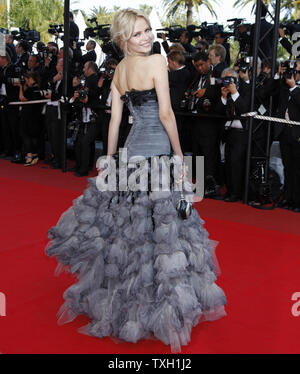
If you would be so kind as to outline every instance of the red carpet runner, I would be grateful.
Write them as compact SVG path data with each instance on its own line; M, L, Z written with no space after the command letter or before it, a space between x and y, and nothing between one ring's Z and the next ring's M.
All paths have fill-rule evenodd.
M110 338L98 339L79 334L76 329L88 322L87 318L79 317L69 325L57 326L56 313L63 301L62 296L64 290L75 281L68 273L56 278L53 274L57 262L45 255L44 248L47 243L47 230L56 223L62 212L70 206L73 199L80 195L87 182L87 178L76 178L72 174L50 169L43 163L27 168L0 159L1 222L0 267L0 292L6 296L6 316L0 316L0 352L5 354L14 353L148 353L158 354L170 352L170 348L157 341L142 341L137 344L121 343L117 344ZM205 199L197 208L205 222L211 238L220 242L216 252L222 272L217 282L224 290L228 298L227 317L217 321L203 323L194 328L190 344L182 349L183 353L300 353L300 317L292 316L292 307L295 301L290 300L293 294L300 291L300 215L286 210L260 211L238 203L227 203Z

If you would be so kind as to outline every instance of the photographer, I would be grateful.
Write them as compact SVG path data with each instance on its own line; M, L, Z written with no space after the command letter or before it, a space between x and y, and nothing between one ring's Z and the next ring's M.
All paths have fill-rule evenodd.
M231 62L230 53L230 44L227 42L226 37L224 32L217 32L215 35L215 43L221 45L225 48L226 52L226 55L225 62L227 66L230 66Z
M187 31L183 31L180 36L179 39L179 40L181 44L184 48L186 52L186 53L190 54L194 54L197 52L195 47L191 44L192 38L189 32Z
M181 104L183 98L187 89L190 84L192 76L190 72L187 68L185 64L185 59L184 55L180 52L176 51L171 51L167 56L169 72L169 83L171 103L173 110L176 112L182 111ZM176 120L179 136L180 141L183 147L184 145L184 127L185 117L180 115L176 115Z
M243 185L245 178L245 166L247 150L248 138L247 120L243 120L235 119L235 117L240 115L249 111L251 94L249 84L239 84L239 74L233 69L227 68L222 73L221 99L216 110L221 114L225 115L229 119L225 124L225 132L224 136L225 142L225 175L227 191L224 201L229 202L235 202L242 199Z
M44 98L52 100L46 104L46 117L45 117L49 143L50 143L52 154L53 155L50 166L54 169L61 168L62 164L62 131L61 112L60 103L59 101L63 94L63 59L60 59L58 62L56 67L57 73L49 83L50 85L50 90L47 92L45 92ZM68 91L70 93L71 85L70 80L68 83ZM71 95L68 92L68 97Z
M96 62L89 61L85 63L83 71L86 79L84 86L79 91L75 91L72 101L74 104L81 107L81 119L82 125L80 128L78 136L75 145L76 162L75 171L75 175L79 177L87 176L90 166L91 154L93 155L96 139L100 134L101 130L99 122L99 98L98 77L97 73L98 69Z
M43 123L42 110L43 104L34 104L30 105L28 104L22 106L21 115L21 133L23 141L23 146L25 154L25 162L24 166L28 166L35 165L38 161L38 154L41 149L41 135L43 131ZM42 100L43 96L40 90L40 78L38 72L33 71L24 74L25 83L24 86L20 83L15 84L19 87L19 101L26 102L32 100Z
M43 79L49 81L50 83L53 79L53 77L57 74L56 65L57 67L58 56L57 58L58 52L58 45L54 42L48 42L47 47L43 49L44 57L44 62Z
M213 71L212 73L212 77L216 78L220 78L223 71L227 66L226 61L225 63L226 57L226 50L223 45L215 44L217 45L211 45L208 52L209 54L210 63L211 63Z
M81 59L81 63L82 69L86 62L91 61L96 62L97 56L95 50L96 46L96 42L93 40L89 40L87 44L86 45L86 49L87 53L82 56Z
M219 154L219 142L221 127L220 120L213 117L214 109L219 95L219 89L215 86L211 86L210 82L212 71L209 58L207 54L203 52L200 52L195 55L193 62L198 74L198 76L191 88L192 94L195 98L195 108L198 113L205 116L195 117L191 133L192 142L193 156L204 156L205 195L206 196L211 196L216 194L216 185ZM211 114L212 116L207 116L207 114Z
M285 179L284 184L284 193L283 198L279 206L283 208L289 209L295 212L300 212L300 133L300 126L277 124L274 133L275 138L279 140L282 159L284 170L284 175ZM288 69L284 66L280 66L278 73L275 78L279 87L279 98L278 117L300 122L300 90L299 86L300 80L300 70L299 65L296 64ZM277 78L281 75L281 80Z
M285 32L283 28L279 28L279 33L280 37L279 41L280 43L286 50L291 56L292 54L292 49L293 45L292 44L287 37L286 38Z
M11 53L10 52L11 60L12 64L16 63L18 58L15 46L14 45L14 39L12 35L8 34L5 35L6 45L9 49Z
M16 163L22 163L21 150L21 142L19 122L19 107L15 105L7 105L11 102L17 102L19 99L19 91L18 87L14 86L15 82L20 80L19 76L14 65L11 64L10 56L7 51L6 56L0 56L0 84L1 92L0 96L1 102L1 121L3 141L2 157L6 157Z
M16 50L18 57L16 64L15 62L15 67L20 69L21 72L24 73L27 71L27 67L29 56L29 46L27 42L25 41L21 41L17 43Z
M74 21L74 17L72 12L70 12L69 15L70 28L69 32L70 40L70 46L72 46L74 41L77 42L78 42L79 36L79 29L77 25Z

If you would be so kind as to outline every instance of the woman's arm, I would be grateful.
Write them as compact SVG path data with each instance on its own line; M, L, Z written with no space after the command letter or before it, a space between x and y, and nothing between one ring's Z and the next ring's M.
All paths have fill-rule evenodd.
M112 82L111 87L112 98L111 113L111 117L109 125L108 142L108 155L113 155L117 150L118 139L119 133L119 127L122 119L123 107L123 101L121 100L121 96L119 92L114 83L115 82Z
M29 101L28 100L24 95L23 91L23 87L21 83L19 87L20 90L19 91L19 100L23 102Z
M153 59L151 66L153 70L153 74L154 84L158 98L159 108L159 116L162 123L169 137L171 145L173 149L174 153L183 159L183 156L180 144L177 128L175 116L171 106L169 87L168 74L167 65L165 60L163 56L157 54L150 57Z

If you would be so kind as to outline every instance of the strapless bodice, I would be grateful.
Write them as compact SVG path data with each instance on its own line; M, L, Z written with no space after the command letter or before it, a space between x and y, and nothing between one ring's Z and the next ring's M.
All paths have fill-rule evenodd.
M132 127L127 139L124 147L127 148L128 157L137 156L151 157L153 156L171 153L169 138L159 118L159 110L157 96L155 89L154 89L138 91L133 89L127 92L120 98L126 103L133 118L133 122Z

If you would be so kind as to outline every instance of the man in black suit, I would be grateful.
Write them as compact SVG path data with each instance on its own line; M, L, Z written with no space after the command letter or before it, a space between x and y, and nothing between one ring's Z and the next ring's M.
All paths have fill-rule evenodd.
M225 175L227 191L224 201L229 202L235 202L242 199L242 195L245 176L245 167L247 151L248 137L247 120L236 120L235 117L240 115L249 111L251 94L250 85L240 79L238 74L234 69L228 68L222 72L222 78L226 77L231 83L223 83L221 90L221 98L218 105L217 110L220 114L226 115L228 119L225 124Z
M195 117L192 129L193 156L204 156L205 195L208 195L208 190L215 190L209 193L215 193L217 175L217 166L219 150L220 121L213 117L214 107L217 100L218 94L216 86L211 86L210 82L212 71L208 55L204 52L200 52L195 55L193 62L198 75L192 86L193 90L193 94L196 98L195 104L196 112L206 116L200 117ZM207 117L206 114L211 114L212 117Z
M97 58L97 56L95 50L96 46L96 42L93 40L89 40L87 44L86 45L86 49L87 53L82 56L81 59L81 66L82 70L86 62L91 61L96 62Z
M69 13L70 29L70 46L72 46L74 41L77 42L79 38L79 29L77 25L74 21L74 17L72 12Z
M171 51L167 56L168 61L169 75L169 83L171 103L173 110L177 113L183 110L181 107L181 102L185 97L185 93L191 82L191 78L192 78L190 70L186 67L185 62L185 57L181 52L177 51ZM186 143L186 139L188 135L186 132L186 119L183 115L175 114L179 137L183 151L183 152L187 151Z
M290 209L296 212L300 212L300 126L292 125L276 125L274 133L275 138L279 140L282 159L284 167L284 176L285 176L283 201L280 204L281 207ZM297 73L289 76L285 76L280 85L279 100L278 117L288 119L292 121L300 121L300 89L297 83L300 81L300 70L297 70Z
M10 52L11 60L12 64L16 63L16 62L18 58L14 44L14 39L12 35L8 34L6 34L5 37L6 43L6 47L8 47L11 53Z
M76 166L75 175L79 177L88 175L91 152L94 152L95 142L96 138L99 136L101 131L99 121L99 102L98 73L98 68L96 63L92 61L89 61L85 63L83 71L86 79L85 86L87 93L85 98L81 98L78 91L75 91L74 95L74 99L82 103L82 125L80 133L75 144L76 162Z
M271 23L267 22L265 18L268 12L268 11L267 7L263 4L262 5L261 17L260 24L260 38L258 54L261 60L272 58L273 42L273 37L274 27ZM252 25L250 38L252 43L254 41L255 25ZM254 46L252 44L251 47L250 55L253 55L253 50Z
M225 63L226 55L226 50L224 46L219 44L216 44L209 47L209 56L210 62L212 66L212 77L216 78L220 78L223 71L227 66L226 61Z
M10 54L7 50L5 56L0 56L0 93L1 109L0 113L1 117L1 129L0 134L2 138L2 149L0 150L4 159L6 157L14 162L22 162L21 151L21 142L19 120L19 106L12 106L8 105L9 102L19 101L18 87L14 85L11 79L16 77L15 67L11 62Z

